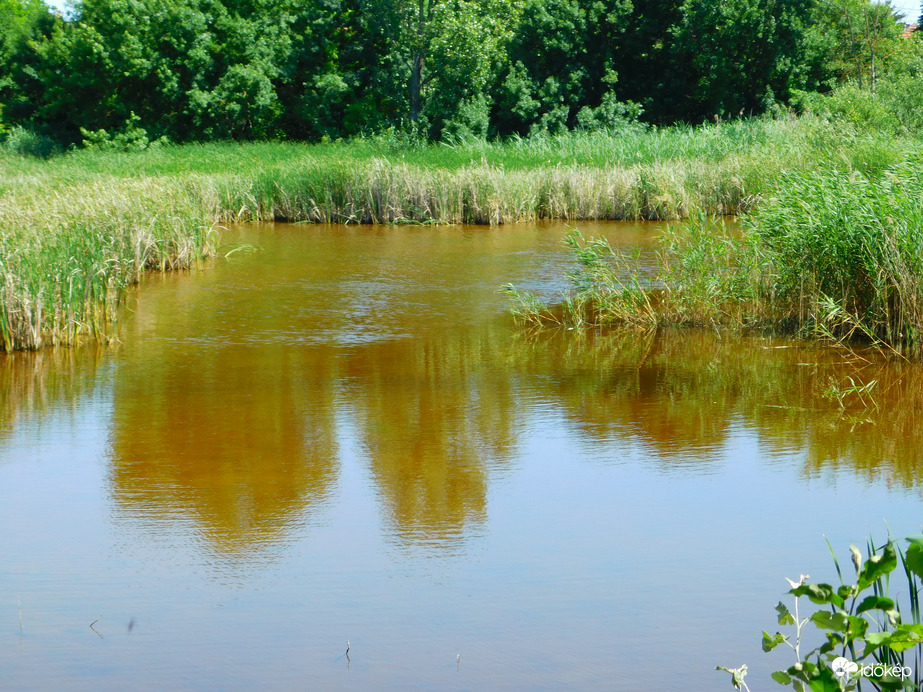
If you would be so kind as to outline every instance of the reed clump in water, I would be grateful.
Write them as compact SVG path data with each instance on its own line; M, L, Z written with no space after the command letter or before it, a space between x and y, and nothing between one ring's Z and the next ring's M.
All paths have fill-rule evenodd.
M703 325L766 329L845 341L856 338L895 351L923 354L923 207L923 170L913 162L889 168L877 177L831 169L784 175L738 232L726 228L722 220L699 215L686 224L669 230L661 239L656 270L645 274L623 253L612 250L604 240L585 240L576 232L568 236L578 267L570 276L572 288L558 308L550 308L530 294L508 286L513 312L524 323L535 325Z
M783 323L828 332L839 338L855 335L919 353L923 350L923 205L923 170L917 161L888 169L878 178L838 171L785 175L772 198L748 222L771 266L764 289L775 306L776 318Z
M520 291L508 283L502 288L509 297L513 314L522 323L533 326L561 325L568 328L622 326L651 328L661 325L701 326L748 323L759 302L757 273L759 262L758 250L749 238L726 226L723 218L701 214L685 225L669 227L660 238L653 269L645 271L639 267L638 254L613 249L604 238L585 239L576 228L564 240L572 251L577 266L566 275L571 286L559 305L551 306L539 300L530 291Z
M83 338L109 337L125 287L137 281L144 270L183 269L214 250L215 239L211 220L199 200L164 186L151 178L120 181L104 181L91 188L79 184L70 189L61 188L41 197L15 192L0 197L0 351L30 350L54 344L71 345Z

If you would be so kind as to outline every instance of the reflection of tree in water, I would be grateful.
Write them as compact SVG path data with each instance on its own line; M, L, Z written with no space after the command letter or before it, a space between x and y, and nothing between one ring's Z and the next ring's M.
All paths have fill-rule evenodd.
M298 237L273 257L270 277L263 262L254 277L244 270L171 278L169 292L145 293L130 321L134 332L124 338L136 355L122 367L116 382L112 482L120 502L131 511L190 516L210 539L231 549L273 534L302 505L315 504L333 482L337 454L335 393L349 393L363 439L371 452L370 471L397 526L408 535L456 536L485 516L486 464L506 458L512 443L513 406L498 341L489 335L469 337L439 328L438 338L404 339L405 334L429 334L434 316L458 308L455 287L461 282L472 282L470 252L457 242L458 232L431 228L443 269L435 280L432 275L433 244L420 242L420 231L334 228L324 242L303 243L304 228L283 230ZM417 301L445 302L441 308L421 312L408 302L407 290L422 292ZM498 272L490 261L477 271ZM493 326L508 337L507 323ZM506 235L494 238L505 248Z
M921 480L916 452L923 436L923 367L879 360L862 368L840 351L756 338L720 338L706 331L614 332L603 334L550 333L512 338L503 325L349 347L261 347L259 360L246 346L220 346L205 359L189 360L180 347L146 347L144 364L125 364L115 381L112 482L118 502L138 514L191 517L219 550L242 552L281 535L328 495L337 471L336 402L348 402L392 532L402 543L454 545L486 520L489 474L509 461L531 404L551 405L571 421L580 438L602 446L613 440L641 441L668 468L691 458L698 466L718 457L735 427L752 429L768 457L804 451L807 474L843 468L911 487ZM831 379L842 382L847 374L862 382L877 378L876 408L866 409L847 399L844 408L823 395Z
M78 405L95 391L97 386L96 373L105 350L101 347L93 345L76 348L58 349L47 349L36 352L22 352L11 354L0 354L0 440L6 438L20 422L29 421L34 422L54 412L62 411L73 415L78 409Z
M247 345L247 316L262 316L268 326L286 325L263 291L245 293L248 311L242 317L233 302L216 300L214 290L234 290L211 284L221 280L209 274L171 277L170 291L151 293L135 307L125 353L114 380L110 483L117 504L129 514L150 519L190 519L215 550L238 555L283 538L292 526L304 520L306 511L324 501L335 482L338 466L334 409L335 351L325 347L292 348L279 344Z
M623 330L574 337L572 333L549 332L521 338L515 362L539 381L542 394L559 404L583 435L598 441L630 437L644 441L667 464L691 455L705 461L725 443L734 425L754 429L768 455L806 450L806 473L816 473L826 469L851 469L871 480L881 477L908 487L919 484L923 470L917 451L923 447L923 365L904 363L867 354L869 363L839 349L759 338L736 338L707 331L667 330L649 333ZM865 403L852 394L845 397L842 406L829 393L831 383L848 384L847 376L858 382L878 381Z
M856 472L871 481L884 477L889 483L905 487L918 486L923 480L923 456L919 453L923 446L923 367L919 364L893 363L864 365L859 376L863 382L878 380L870 398L870 407L852 397L847 398L846 410L830 412L835 406L827 402L827 413L810 428L805 469L807 473L814 474L828 470L846 470ZM817 379L824 383L824 373L818 372Z
M395 268L420 251L419 238L411 233L398 247L400 257L379 267L386 253L369 253L365 274L391 276L385 294L373 293L375 309L367 316L356 307L369 305L368 286L356 288L350 262L336 262L342 248L334 243L305 267L304 260L277 263L269 287L243 274L236 286L219 272L172 277L168 291L147 293L133 315L114 377L111 484L118 503L129 512L154 517L189 517L218 550L240 553L280 535L328 496L338 473L337 406L348 406L368 455L370 471L394 534L407 543L456 541L486 519L488 475L507 462L536 405L562 413L578 437L600 447L612 440L640 442L667 468L692 458L698 466L721 454L736 427L754 430L768 456L805 450L807 473L843 467L910 486L920 481L916 452L923 439L921 366L877 361L860 371L837 350L695 331L522 334L487 310L455 327L451 319L435 318L459 308L451 287L467 277L457 266L413 303L401 302L405 276ZM92 387L95 361L80 349L21 357L32 369L0 363L1 426L21 412L39 411L54 401L73 402ZM844 408L823 396L830 379L842 383L848 374L863 382L877 379L876 408L866 410L847 397ZM414 304L440 306L414 323ZM303 290L305 276L320 282L324 290ZM443 242L467 258L446 230ZM498 271L488 262L477 271Z
M805 474L842 471L911 488L923 480L917 451L923 446L923 365L871 358L868 364L839 350L759 338L735 338L698 331L512 334L503 323L344 348L323 345L258 347L213 342L206 357L191 358L184 346L163 340L136 341L139 357L120 361L113 392L112 462L110 480L117 503L134 516L190 519L217 551L240 554L281 538L329 495L338 474L336 406L349 402L390 527L401 542L453 545L486 520L489 475L509 462L532 403L561 411L581 439L602 447L614 440L640 441L667 468L692 458L698 466L720 456L732 431L744 428L756 435L766 456L802 454ZM94 389L99 350L68 349L0 358L0 434L55 410L74 410ZM857 382L878 381L867 406L851 395L841 404L825 395L831 381L843 384L847 375Z
M206 358L187 359L181 348L157 350L141 364L124 367L116 383L112 483L118 502L136 514L192 516L212 543L224 551L242 551L281 532L309 506L323 499L335 481L337 448L334 392L345 393L369 457L370 469L394 530L404 541L450 543L467 535L468 529L486 519L487 469L502 467L515 443L515 407L509 378L504 369L504 342L489 331L419 340L390 340L340 350L330 347L260 349L259 357L248 347L221 346Z
M325 352L277 349L253 359L253 349L228 346L207 359L188 360L180 349L166 352L127 373L122 372L116 382L111 481L117 501L135 513L193 516L213 546L222 551L239 552L257 547L259 543L280 538L292 524L301 521L306 508L323 501L336 479L337 444L333 418L331 381L324 375L313 379L311 375L329 372L332 363Z
M433 541L445 544L464 536L466 529L485 520L488 471L507 460L515 443L515 418L517 413L510 378L504 367L505 344L500 336L487 329L418 340L386 341L354 352L346 368L353 377L349 390L357 424L392 530L405 542Z
M539 381L547 383L543 390L561 405L569 420L586 436L593 440L630 437L642 440L667 461L680 451L702 455L720 447L727 437L727 418L720 408L702 406L702 399L727 398L728 392L716 391L708 370L695 361L704 359L692 332L686 336L686 351L664 357L665 342L662 335L652 331L630 330L597 334L592 332L575 336L570 332L549 333L525 338L517 345L524 352L521 362L534 373L548 372ZM685 357L687 363L674 363L675 355Z

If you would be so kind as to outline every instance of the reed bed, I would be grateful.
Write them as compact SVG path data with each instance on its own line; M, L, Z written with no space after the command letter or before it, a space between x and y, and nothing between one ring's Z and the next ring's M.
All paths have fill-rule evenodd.
M633 126L611 133L582 133L508 141L418 145L396 136L324 144L230 143L156 147L143 152L75 151L43 161L0 152L0 350L34 349L53 344L72 344L85 337L110 337L123 290L144 271L185 268L216 251L218 225L226 222L277 221L390 224L397 223L499 224L542 219L679 219L698 214L737 214L751 210L782 174L805 173L830 160L842 170L878 171L906 157L907 143L895 139L853 133L814 117L740 121L693 128L646 129Z
M607 325L654 327L664 325L752 328L817 337L837 342L864 341L891 353L923 355L923 178L923 160L911 160L872 176L830 168L807 172L783 174L739 229L726 226L724 220L700 212L686 223L669 227L660 240L656 271L643 273L631 255L613 249L602 239L586 239L576 230L566 238L574 254L576 269L569 274L572 289L553 307L540 302L530 293L506 285L515 317L532 326L558 325L571 328Z
M923 162L923 157L888 169L879 178L833 170L809 174L787 174L771 198L747 222L768 262L763 289L778 321L801 328L807 327L839 339L854 336L923 354Z
M142 271L185 268L214 251L216 239L208 213L199 199L152 179L105 180L90 189L85 186L50 191L41 197L16 193L0 196L0 351L30 350L56 344L70 345L85 337L110 337L125 288L139 279Z
M226 221L305 221L325 223L407 223L498 224L546 219L585 220L656 219L677 219L705 206L713 213L734 214L749 208L756 196L747 194L732 163L730 173L718 173L718 164L599 169L578 165L561 165L510 171L489 164L469 166L454 171L421 168L374 158L359 170L327 166L311 166L281 175L272 171L250 180L240 178L223 181L216 215ZM703 191L702 180L714 182Z

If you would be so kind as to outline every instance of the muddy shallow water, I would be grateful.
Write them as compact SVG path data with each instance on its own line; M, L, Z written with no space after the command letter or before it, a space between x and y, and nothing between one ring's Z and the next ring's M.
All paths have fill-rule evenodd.
M118 346L0 357L0 689L384 689L732 689L715 665L749 664L751 689L772 688L769 672L791 664L787 652L761 653L761 630L777 628L773 607L788 588L783 577L835 578L823 535L841 552L868 535L919 533L923 395L922 368L781 339L690 331L525 334L513 325L497 287L508 281L553 296L567 263L562 225L485 228L349 228L276 224L226 232L225 258L198 272L152 277L128 300ZM604 233L616 244L646 248L657 225L580 224L585 233ZM848 379L877 383L870 396L834 396Z

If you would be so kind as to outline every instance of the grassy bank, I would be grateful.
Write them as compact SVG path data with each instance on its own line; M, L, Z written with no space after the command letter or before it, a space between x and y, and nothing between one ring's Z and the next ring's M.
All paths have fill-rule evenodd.
M101 179L154 178L205 203L215 218L226 221L274 220L385 223L399 222L500 223L544 219L679 219L701 210L725 215L745 211L782 171L810 170L822 164L853 170L880 169L902 159L906 145L895 138L854 134L817 118L737 121L696 128L630 129L616 134L582 133L493 143L476 141L457 145L412 146L395 137L323 145L277 144L215 144L163 147L139 153L82 150L46 161L0 158L0 190L9 195L26 188L25 195L82 184L93 186Z
M676 219L699 213L734 214L750 210L784 173L811 171L821 165L874 175L905 158L908 144L893 138L853 133L818 118L737 121L704 127L650 130L630 128L615 134L583 133L498 143L416 146L395 137L309 146L296 144L217 144L154 148L134 153L93 150L76 151L45 160L0 153L0 349L7 351L73 343L84 337L109 334L122 289L146 269L183 268L216 250L216 226L225 222L279 220L348 223L502 223L543 219Z
M641 275L630 256L612 250L603 240L583 238L577 231L568 238L578 267L570 276L573 289L557 306L545 306L528 293L507 286L515 315L528 324L576 327L607 324L653 326L663 324L765 329L844 342L855 340L869 342L887 351L923 355L923 176L923 159L918 157L873 175L830 169L781 174L740 228L728 229L722 220L702 214L687 223L670 229L661 238L658 269L654 275Z

